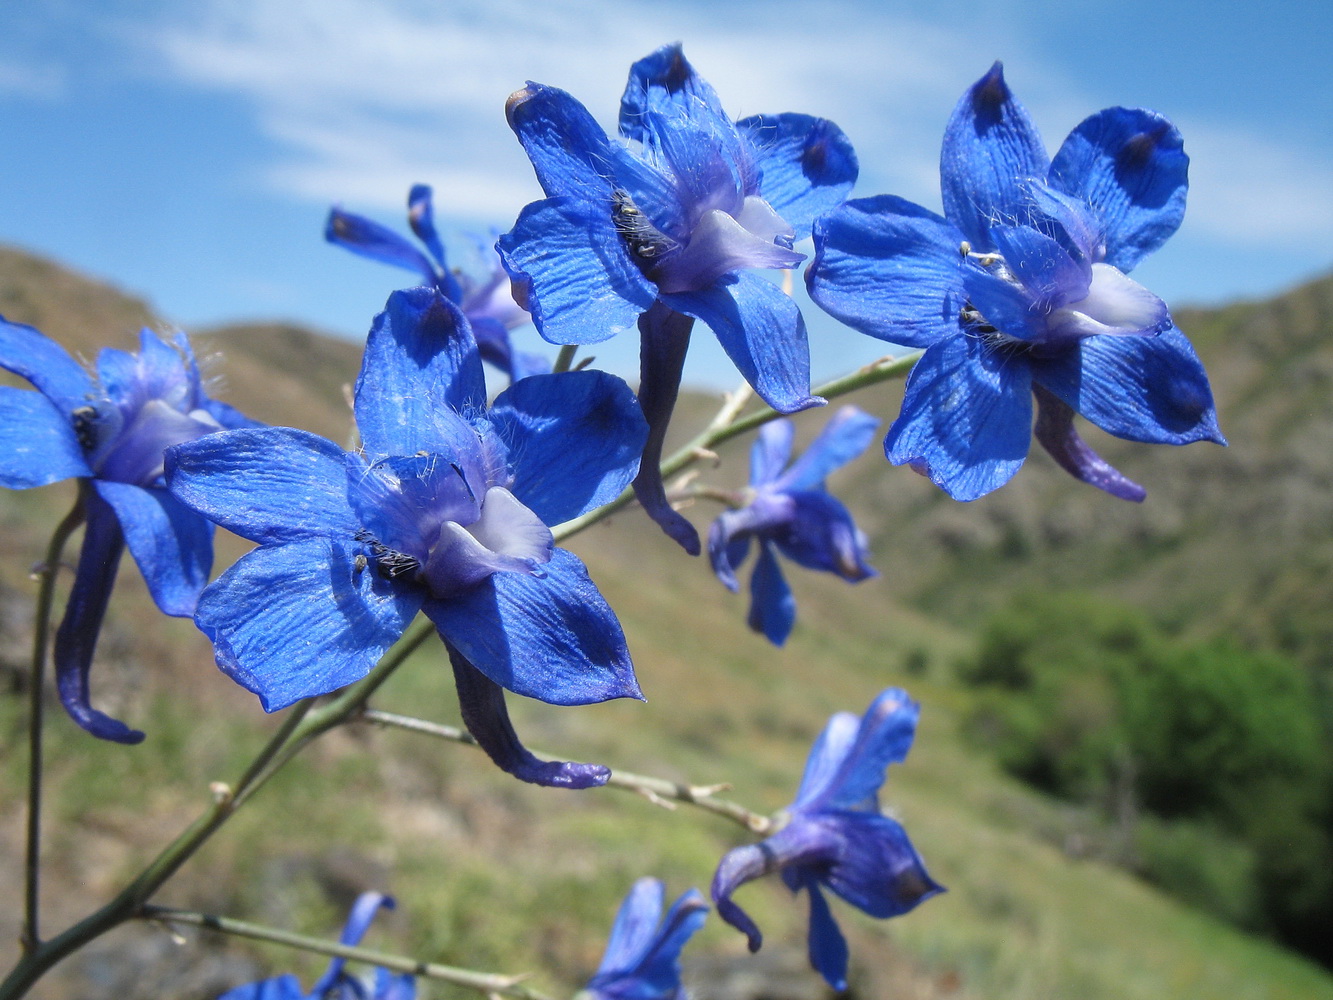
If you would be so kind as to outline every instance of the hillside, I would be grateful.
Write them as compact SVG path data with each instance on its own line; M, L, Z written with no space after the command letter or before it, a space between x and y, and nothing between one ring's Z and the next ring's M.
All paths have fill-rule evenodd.
M790 802L809 744L832 710L861 710L880 688L901 683L923 702L922 730L908 762L891 770L885 796L948 893L901 920L877 922L836 906L852 946L855 996L897 998L1333 1000L1333 978L1295 956L1197 913L1078 849L1089 818L1025 789L967 747L957 729L969 702L948 667L969 646L973 623L1027 587L1087 588L1139 602L1184 630L1214 631L1242 621L1255 637L1279 634L1254 608L1292 606L1269 580L1329 597L1328 502L1330 400L1318 391L1333 362L1325 333L1333 279L1269 302L1180 316L1210 366L1231 448L1107 446L1104 453L1150 489L1148 503L1133 507L1072 483L1040 454L1000 493L967 506L951 503L921 479L867 455L833 483L873 537L880 578L856 586L792 571L801 617L787 647L774 650L744 628L744 599L724 592L701 560L687 560L634 510L573 540L625 627L648 702L563 710L512 698L516 726L532 746L679 781L733 783L736 801L768 811ZM518 785L468 749L360 726L329 735L259 798L163 894L163 902L330 935L351 895L368 886L396 891L400 907L371 943L448 963L502 971L539 970L539 988L567 996L595 966L617 901L635 876L658 873L673 894L706 883L721 851L739 842L735 827L683 807L672 812L611 790L569 795ZM209 648L190 624L154 615L133 566L123 567L97 661L94 697L150 734L138 749L95 744L56 711L51 717L49 922L74 919L133 872L207 801L206 783L235 775L275 722L212 667ZM222 398L265 420L294 423L342 440L348 424L342 389L355 375L358 347L285 326L251 326L191 333ZM129 927L65 963L37 995L52 1000L87 996L208 998L264 969L297 969L307 983L323 962L213 937L181 950L157 927ZM0 856L18 858L22 817L22 666L29 637L27 569L72 493L61 486L0 496L0 634L11 690L0 697ZM772 881L739 894L767 934L758 959L715 917L688 953L687 976L699 1000L825 996L804 964L805 906ZM105 343L128 347L150 308L44 261L0 251L0 314L37 325L87 358ZM381 706L456 725L457 708L440 651L426 648L387 686ZM732 444L704 478L725 486L744 480L743 443ZM888 419L897 409L894 385L855 400ZM12 960L17 915L0 912L0 967ZM693 396L681 405L681 423L703 420L716 400ZM12 899L15 865L0 865L0 895ZM807 437L824 419L818 413L800 420ZM426 997L466 996L432 985ZM1302 652L1320 647L1304 630ZM712 510L690 511L702 527Z

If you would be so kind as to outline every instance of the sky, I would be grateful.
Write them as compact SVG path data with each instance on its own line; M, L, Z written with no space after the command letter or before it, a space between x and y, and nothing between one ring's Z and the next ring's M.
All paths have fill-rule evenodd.
M733 116L798 111L831 118L851 137L862 167L854 195L897 194L939 211L938 143L959 96L997 60L1052 151L1089 114L1113 105L1152 107L1176 122L1191 158L1189 205L1182 229L1134 275L1173 306L1268 296L1333 268L1333 70L1326 43L1333 34L1333 3L1097 0L901 3L896 0L485 0L48 0L0 12L0 242L37 252L148 300L160 314L188 330L235 321L286 320L349 337L362 337L391 290L411 283L408 273L354 256L322 241L323 221L332 203L405 231L406 190L416 181L434 185L437 217L459 263L485 266L489 244L540 191L502 113L506 96L531 80L567 89L612 129L629 64L665 43L678 42ZM885 345L842 328L806 303L816 382L885 354ZM686 380L718 388L739 380L710 336L696 333ZM594 349L599 365L630 375L638 346L622 337ZM529 327L519 344L536 350L541 342Z

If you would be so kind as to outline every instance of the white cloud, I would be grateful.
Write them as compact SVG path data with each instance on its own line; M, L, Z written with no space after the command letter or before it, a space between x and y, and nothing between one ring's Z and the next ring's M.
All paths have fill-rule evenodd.
M4 94L47 101L56 100L65 95L66 75L59 67L52 65L39 66L0 59L0 94Z

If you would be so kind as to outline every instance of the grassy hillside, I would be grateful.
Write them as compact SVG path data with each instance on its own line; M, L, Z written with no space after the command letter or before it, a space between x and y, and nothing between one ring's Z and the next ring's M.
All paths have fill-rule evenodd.
M744 629L744 599L724 592L703 561L686 558L632 510L572 542L622 619L648 701L563 710L511 697L516 726L532 747L677 780L732 783L737 801L768 811L790 802L810 742L833 710L861 710L883 686L903 684L923 703L922 729L909 761L891 771L885 797L948 892L898 921L877 922L834 904L853 949L853 990L862 998L1333 999L1333 978L1298 958L1190 910L1081 850L1092 820L1029 791L966 748L957 725L970 705L949 666L971 644L971 622L1023 585L1092 587L1149 601L1188 628L1219 628L1264 589L1252 576L1261 562L1282 573L1292 552L1318 563L1321 506L1281 511L1271 498L1309 487L1330 451L1284 467L1316 427L1291 425L1282 388L1259 389L1280 363L1258 364L1265 306L1194 315L1181 324L1200 331L1233 448L1105 450L1150 488L1149 504L1136 508L1066 484L1040 455L996 497L960 506L872 454L834 484L873 535L881 577L856 586L792 571L801 617L789 645L778 651ZM738 829L684 806L671 812L615 789L560 794L508 780L472 749L360 725L330 735L259 796L162 895L162 901L329 935L355 892L371 886L395 891L400 906L367 943L473 968L538 971L537 985L557 995L572 993L596 964L618 900L637 875L659 874L674 894L707 883L720 852L741 841ZM55 710L51 717L48 921L53 928L102 901L207 802L207 783L234 777L276 722L214 669L206 642L189 624L155 615L133 566L124 566L95 669L95 701L149 732L137 749L96 744ZM341 440L348 424L341 389L355 374L356 348L294 329L250 327L197 337L220 381L217 395L264 419L296 423ZM309 984L322 962L211 937L181 949L160 928L130 927L65 963L36 996L208 997L265 969L296 969ZM0 701L0 857L20 857L24 766L21 687L32 588L24 574L72 494L67 485L0 496L0 658L15 680ZM804 965L805 907L773 880L737 894L768 935L758 959L747 956L740 936L713 918L686 956L696 997L821 997L827 992ZM0 313L44 328L89 357L102 342L124 346L149 309L38 261L0 254ZM454 724L458 713L442 652L426 648L390 682L380 706ZM728 486L744 479L741 444L707 478ZM0 967L13 960L18 915L0 912ZM897 410L892 387L857 402L887 417ZM0 896L14 898L17 863L0 865ZM700 419L713 401L697 397L682 406L683 420ZM1328 425L1325 400L1311 394L1312 424ZM1231 409L1251 388L1261 402ZM426 997L464 996L432 984ZM1257 522L1270 541L1249 539Z

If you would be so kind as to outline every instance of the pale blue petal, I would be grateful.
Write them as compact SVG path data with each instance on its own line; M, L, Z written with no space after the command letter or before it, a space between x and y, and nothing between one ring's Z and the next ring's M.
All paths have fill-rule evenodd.
M1030 213L1026 190L1028 180L1046 178L1049 161L1040 136L1022 105L1014 98L1003 78L1002 66L999 62L960 99L946 128L941 157L941 183L945 214L966 236L975 251L993 250L988 229L998 223L1011 224L1028 222Z
M850 712L839 712L833 715L813 745L807 760L798 792L791 808L795 810L809 811L817 809L829 791L829 786L840 773L860 731L862 718Z
M259 696L266 711L274 711L308 697L330 693L365 676L397 640L420 607L423 593L416 587L397 587L356 556L363 555L359 546L333 539L314 538L259 548L247 554L202 593L195 618L197 626L213 641L218 666L234 680Z
M795 430L793 421L786 419L776 419L762 426L751 448L749 485L753 488L776 482L790 458Z
M785 473L774 484L774 488L785 491L817 490L829 474L858 457L868 448L880 423L879 419L853 406L844 406L828 421L819 435ZM752 468L754 460L752 451Z
M557 547L541 578L513 572L499 572L470 590L446 600L430 599L424 609L446 640L490 680L516 693L556 705L591 704L622 697L641 698L620 625L576 556Z
M1166 118L1148 110L1118 107L1104 110L1083 121L1068 137L1051 164L1050 179L1052 185L1090 205L1104 229L1105 262L1127 272L1174 233L1180 224L1185 210L1189 162L1180 133Z
M959 315L967 301L963 281L962 233L949 222L919 206L893 196L852 200L814 224L816 255L805 276L812 299L833 316L864 334L908 346L926 347L959 332Z
M1032 417L1030 369L1023 355L989 348L976 337L956 336L927 350L908 378L902 410L885 439L886 455L894 465L910 464L956 500L975 500L1007 482L1022 464L1030 445Z
M598 968L598 974L614 972L623 974L637 965L653 942L665 902L665 888L660 880L653 878L642 878L636 881L620 907L614 922L602 960Z
M510 491L548 525L560 524L615 499L635 477L649 428L636 399L623 380L605 373L591 370L528 377L514 384L497 398L486 416L514 458Z
M68 413L61 411L44 393L0 386L0 486L11 489L25 489L44 485L68 478L87 477L92 475Z
M347 500L348 476L345 451L318 435L289 428L258 428L214 433L166 451L166 480L173 496L212 521L241 536L263 544L325 536L351 537L361 527Z
M162 489L146 489L131 484L94 479L95 489L115 510L129 548L159 609L170 616L190 617L194 614L199 595L207 583L213 560L213 524Z

